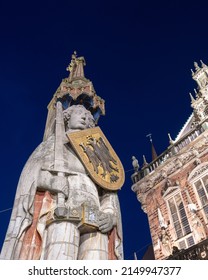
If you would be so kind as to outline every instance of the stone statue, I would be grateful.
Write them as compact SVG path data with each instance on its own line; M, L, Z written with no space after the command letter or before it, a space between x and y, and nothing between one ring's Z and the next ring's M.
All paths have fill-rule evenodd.
M202 241L202 240L206 238L206 235L203 225L200 220L196 213L196 211L192 210L191 213L192 211L191 221L190 219L193 232L193 235L196 243L198 243Z
M74 105L62 112L61 103L57 101L57 109L59 105L59 119L56 115L56 125L54 129L54 133L39 145L32 154L28 160L21 174L17 189L12 215L1 254L1 259L60 260L92 260L123 259L121 217L117 192L102 188L95 183L88 174L84 165L78 157L72 146L66 136L65 131L68 134L81 131L96 125L90 112L83 105ZM94 164L97 169L99 162L95 161ZM92 152L89 145L88 149Z
M161 245L162 252L166 257L172 254L172 248L170 236L168 234L165 227L162 227L161 229L161 233L160 237Z
M137 173L139 169L139 165L138 161L135 156L132 156L132 165L134 169L134 172Z

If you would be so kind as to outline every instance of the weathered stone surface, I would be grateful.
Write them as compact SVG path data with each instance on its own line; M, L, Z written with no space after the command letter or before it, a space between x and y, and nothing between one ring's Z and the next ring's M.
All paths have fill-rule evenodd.
M61 87L56 93L50 105L44 140L35 150L26 163L19 180L12 214L6 237L1 254L1 259L42 259L46 260L107 259L122 259L123 257L121 217L117 192L101 189L90 177L85 167L76 154L76 152L68 141L66 135L66 130L68 134L95 126L95 120L92 114L104 109L104 101L96 95L91 83L84 77L83 66L84 60L74 55L70 67L70 77L61 83ZM84 107L86 96L91 99L92 108L88 110ZM62 109L66 100L70 101L67 108L63 113ZM76 105L71 106L72 99L77 100ZM56 108L56 116L55 111L54 104Z

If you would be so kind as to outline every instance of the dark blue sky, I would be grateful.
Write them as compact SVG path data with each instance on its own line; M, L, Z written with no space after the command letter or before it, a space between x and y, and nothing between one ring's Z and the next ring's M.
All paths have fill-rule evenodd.
M135 195L131 190L131 158L134 154L142 165L142 154L146 155L147 161L151 160L150 143L145 135L152 133L153 141L158 155L169 146L167 133L175 137L191 113L189 92L194 92L195 83L192 79L190 70L193 66L193 62L201 59L208 64L208 2L172 1L141 1L137 0L121 1L95 1L45 0L43 1L0 1L0 81L1 99L0 122L1 140L1 159L0 163L1 179L0 211L12 207L17 184L22 169L30 154L42 140L47 113L47 106L62 79L69 74L65 71L74 50L86 59L85 75L93 82L96 91L106 102L106 116L100 119L99 125L122 161L126 174L126 181L119 194L123 220L125 259L133 259L133 253L137 251L138 259L143 255L146 247L151 242L146 214L143 213ZM11 211L0 212L0 248L4 239Z

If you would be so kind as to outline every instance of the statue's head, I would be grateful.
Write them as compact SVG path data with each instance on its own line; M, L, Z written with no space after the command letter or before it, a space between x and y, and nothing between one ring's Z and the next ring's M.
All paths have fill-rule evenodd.
M95 125L95 121L90 111L89 111L82 105L75 105L71 106L67 109L63 111L64 119L66 126L66 131L71 130L82 130L88 128L94 127Z

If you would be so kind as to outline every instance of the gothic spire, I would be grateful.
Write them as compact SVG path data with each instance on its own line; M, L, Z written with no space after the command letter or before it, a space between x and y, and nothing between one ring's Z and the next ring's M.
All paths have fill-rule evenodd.
M96 123L98 122L100 115L105 115L105 101L100 97L96 94L95 90L91 81L85 77L84 72L84 67L86 64L85 60L83 56L77 58L77 53L75 50L72 55L70 63L66 70L70 72L69 77L62 79L61 83L54 95L48 106L48 114L46 126L44 135L44 139L47 139L53 132L54 127L53 123L55 119L55 107L58 100L62 103L63 109L66 109L71 106L80 104L84 106L88 110L90 111Z
M152 161L153 161L157 158L157 154L155 148L153 144L152 138L152 134L149 134L145 137L149 137L149 139L151 143L151 149Z

